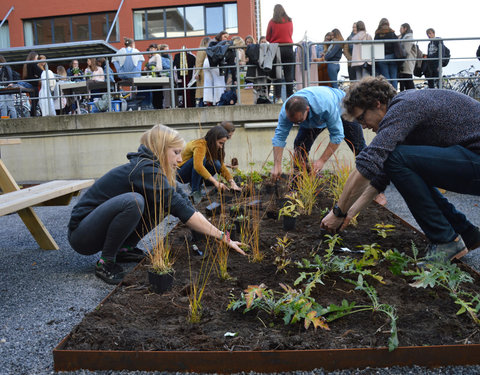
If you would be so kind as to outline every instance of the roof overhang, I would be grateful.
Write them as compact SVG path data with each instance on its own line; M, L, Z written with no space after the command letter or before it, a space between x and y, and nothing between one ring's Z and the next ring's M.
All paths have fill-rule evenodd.
M7 62L25 61L27 56L30 51L35 51L40 55L44 55L49 59L58 59L71 60L72 57L80 58L95 55L107 55L116 53L117 49L106 42L102 40L95 40L91 41L85 41L53 44L29 46L27 47L14 47L6 49L0 49L0 55L4 56Z

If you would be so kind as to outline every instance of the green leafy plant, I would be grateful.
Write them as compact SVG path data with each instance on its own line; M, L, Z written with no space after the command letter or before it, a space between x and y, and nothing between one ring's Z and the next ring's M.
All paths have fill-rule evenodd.
M285 196L288 199L284 206L279 210L279 218L283 216L296 217L300 215L300 210L304 209L304 205L303 203L296 192L293 193Z
M267 289L263 283L259 285L250 285L241 295L238 300L232 298L226 310L236 310L244 307L244 313L256 309L262 310L272 317L281 317L285 325L294 324L303 320L305 329L313 325L315 329L319 327L323 329L330 330L324 318L318 315L319 311L323 310L309 294L300 290L296 290L285 284L279 284L284 292L276 292L271 289Z
M393 232L395 227L395 225L380 223L378 223L374 225L374 227L370 229L374 231L378 234L377 235L383 238L387 238L389 232Z
M287 248L289 247L292 241L286 234L283 238L277 237L277 243L272 247L276 254L275 258L274 263L277 267L277 272L281 270L287 273L286 268L291 262L291 260L288 256Z
M390 337L388 343L389 351L392 351L398 347L399 343L398 337L397 322L398 317L397 316L395 307L387 304L380 304L377 293L374 287L365 282L362 275L359 275L356 281L348 279L345 280L355 285L357 290L361 290L365 292L372 302L372 306L364 307L357 310L355 312L370 310L375 313L376 312L380 312L386 315L390 320Z

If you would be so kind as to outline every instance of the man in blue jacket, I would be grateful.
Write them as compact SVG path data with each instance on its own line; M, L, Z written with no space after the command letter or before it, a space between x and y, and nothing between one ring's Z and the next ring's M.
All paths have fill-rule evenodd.
M427 257L445 262L462 257L470 250L480 247L480 231L439 192L437 187L462 194L480 195L480 103L466 95L450 90L408 90L398 94L383 77L369 77L351 87L343 101L347 114L377 134L370 144L356 157L356 169L350 174L340 198L334 208L322 221L321 226L332 232L345 228L353 217L363 209L378 192L382 192L391 180L405 201L413 216L431 243L427 251Z
M338 148L344 138L351 150L357 155L366 145L361 126L356 122L350 122L343 119L341 103L345 93L341 90L323 86L317 87L307 87L295 93L284 103L280 112L278 122L272 142L273 146L274 164L272 175L273 179L277 179L282 174L282 160L283 152L289 132L294 124L300 126L294 142L294 153L297 160L307 160L311 148L315 140L324 129L328 129L330 137L329 143L318 160L314 161L313 167L316 172L321 171L325 163Z

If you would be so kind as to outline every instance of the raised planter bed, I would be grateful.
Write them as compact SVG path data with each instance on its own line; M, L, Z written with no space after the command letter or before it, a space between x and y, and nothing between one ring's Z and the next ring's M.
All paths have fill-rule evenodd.
M233 295L236 299L250 285L264 284L277 290L280 282L299 289L304 286L294 284L300 271L294 262L312 258L313 253L323 256L326 245L317 246L324 236L319 229L321 209L331 206L331 199L321 196L318 206L311 217L299 216L296 231L287 234L292 241L287 254L291 260L286 273L273 264L276 255L271 248L285 234L281 222L262 214L273 208L267 203L271 197L262 196L260 231L260 247L264 254L262 262L252 262L231 251L228 262L231 280L220 280L214 269L209 279L202 302L204 308L201 323L195 324L188 323L189 257L192 271L199 270L203 260L192 252L188 257L184 239L190 232L180 225L170 236L170 241L177 250L173 290L160 296L149 291L145 264L138 265L114 291L69 334L53 351L55 371L67 371L79 369L102 370L150 370L230 373L244 371L272 372L297 370L357 368L418 365L423 366L468 365L480 364L480 328L465 314L455 315L459 308L442 288L412 288L410 278L391 274L385 262L371 269L383 278L384 284L372 278L367 281L376 288L380 302L396 306L399 347L392 351L387 348L390 326L385 315L369 312L356 313L328 323L330 330L304 328L303 322L285 325L283 320L255 310L242 314L243 309L225 311ZM383 250L395 248L402 252L411 252L412 240L420 250L425 247L425 240L421 234L383 207L373 204L360 216L357 227L350 227L342 235L344 247L355 251L359 245L378 243ZM316 285L311 294L321 305L340 304L343 299L361 304L367 300L340 274L333 274L323 279L325 286ZM394 224L396 229L385 238L380 238L372 228L377 223ZM462 265L476 280L467 287L469 292L476 293L480 291L479 275ZM235 337L225 336L226 332L236 333ZM344 254L358 258L362 254ZM338 255L343 253L337 245Z

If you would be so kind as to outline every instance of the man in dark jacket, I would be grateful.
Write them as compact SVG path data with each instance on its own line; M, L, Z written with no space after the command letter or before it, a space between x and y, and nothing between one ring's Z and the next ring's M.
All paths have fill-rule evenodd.
M425 61L424 70L424 74L427 79L429 88L433 88L438 87L439 83L439 50L441 44L443 54L445 47L442 41L435 37L435 32L433 28L426 29L426 33L428 38L432 39L428 45L428 49L427 56L428 60Z
M412 214L431 243L426 256L447 261L464 256L467 252L480 246L480 231L439 192L436 187L463 194L480 195L480 103L465 95L451 90L408 90L398 94L383 77L369 77L352 86L343 102L348 115L378 134L356 158L356 169L350 176L339 200L332 211L322 220L322 226L332 232L345 228L353 217L372 200L375 195L384 190L391 180L406 202Z

